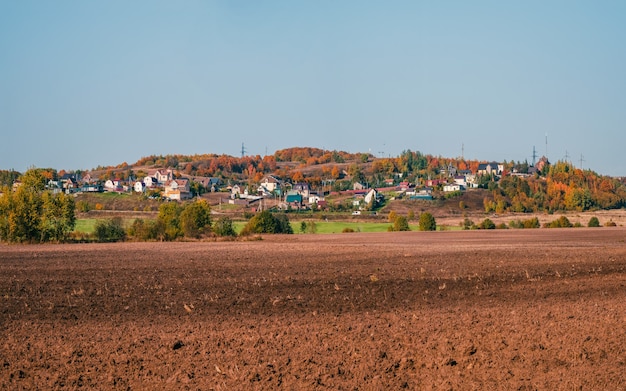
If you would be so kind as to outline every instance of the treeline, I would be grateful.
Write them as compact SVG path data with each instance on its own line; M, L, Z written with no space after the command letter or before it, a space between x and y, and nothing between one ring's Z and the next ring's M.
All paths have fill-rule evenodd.
M100 242L115 242L127 240L138 241L173 241L183 239L204 239L214 237L229 237L246 236L254 234L292 234L293 232L287 215L283 213L274 214L266 211L255 214L248 222L239 236L235 231L232 220L227 217L221 217L216 221L212 222L210 206L205 200L200 200L185 204L180 204L172 202L161 204L157 218L153 220L135 219L129 227L125 229L122 218L117 217L98 221L95 226L94 239Z
M488 188L492 190L491 197L484 198L484 207L486 212L544 212L553 213L559 211L584 211L596 209L614 209L626 206L626 188L623 183L614 178L601 176L592 171L576 169L570 164L565 162L559 162L550 166L545 177L522 178L514 176L507 176L502 178L497 182L488 183Z
M51 241L60 242L67 240L74 229L76 220L75 215L75 206L73 198L62 193L54 194L45 190L46 179L44 170L31 169L20 177L20 184L14 190L7 186L4 187L0 196L0 241L15 243L39 243Z

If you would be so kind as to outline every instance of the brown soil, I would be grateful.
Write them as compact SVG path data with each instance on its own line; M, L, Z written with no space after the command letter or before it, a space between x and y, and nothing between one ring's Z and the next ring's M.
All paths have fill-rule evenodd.
M626 390L626 228L616 228L275 236L252 242L156 243L13 246L0 246L0 389L289 389L438 389L485 390L505 389Z

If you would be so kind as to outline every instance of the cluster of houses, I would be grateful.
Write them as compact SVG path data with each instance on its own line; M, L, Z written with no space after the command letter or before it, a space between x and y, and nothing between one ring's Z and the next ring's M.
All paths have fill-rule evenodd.
M86 192L113 192L124 193L132 191L139 193L146 193L152 190L159 190L162 197L172 200L184 200L192 198L190 182L195 181L211 191L217 191L221 183L221 179L217 178L199 177L192 177L174 178L174 172L170 169L162 169L158 170L152 170L143 178L133 181L124 181L120 179L110 179L102 183L95 180L88 174L82 176L75 174L64 174L57 180L49 180L46 187L55 193L62 192L69 193Z
M48 188L55 192L128 192L147 193L151 191L158 191L161 197L171 200L184 200L192 198L191 182L197 182L209 192L226 191L229 195L227 203L251 206L257 203L262 206L263 200L273 199L275 205L282 209L324 208L326 204L324 193L312 190L307 183L291 183L272 175L266 175L256 187L235 184L224 186L220 178L185 176L181 178L175 178L172 169L156 169L148 172L146 176L134 181L122 181L114 178L101 183L96 181L88 174L81 177L76 174L65 174L56 181L48 181ZM395 178L385 180L385 187L377 190L361 183L354 183L353 188L350 192L354 196L353 205L356 209L362 210L371 205L382 202L384 198L380 191L397 191L397 198L432 200L434 188L446 193L464 191L469 188L477 188L482 176L500 177L504 172L504 164L493 162L479 165L476 174L469 170L459 170L452 165L440 168L440 178L424 180L418 184L412 184L407 181L398 182L402 177L401 173ZM530 168L529 173L522 174L514 172L510 175L526 176L542 170L545 165L550 163L543 156L539 163Z

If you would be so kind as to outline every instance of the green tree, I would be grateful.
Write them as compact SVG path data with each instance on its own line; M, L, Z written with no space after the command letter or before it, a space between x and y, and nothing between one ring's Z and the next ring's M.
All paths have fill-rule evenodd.
M60 242L66 240L74 229L76 221L75 214L75 204L73 198L62 193L59 193L54 195L45 191L42 195L42 213L40 222L41 242L51 240Z
M184 236L197 238L206 233L210 232L211 227L210 208L208 204L205 200L199 200L186 205L180 214L180 226L184 235Z
M157 216L158 224L158 237L162 240L174 240L183 234L180 224L180 216L183 208L176 202L168 202L162 204L159 208L158 218Z
M424 213L420 214L419 221L419 230L422 231L435 231L437 227L436 222L434 217L431 213L427 212L422 212Z

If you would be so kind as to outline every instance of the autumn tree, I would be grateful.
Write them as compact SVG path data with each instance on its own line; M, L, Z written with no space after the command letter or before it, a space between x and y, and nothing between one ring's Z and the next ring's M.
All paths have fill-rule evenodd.
M435 231L437 227L436 222L434 217L431 213L427 212L422 212L424 213L420 214L419 221L419 230L422 231Z
M74 229L75 221L75 206L73 200L64 194L51 194L45 190L46 178L40 169L30 169L20 178L21 183L14 192L6 187L0 199L0 240L4 241L21 243L26 242L42 242L51 240L60 241L65 240Z

